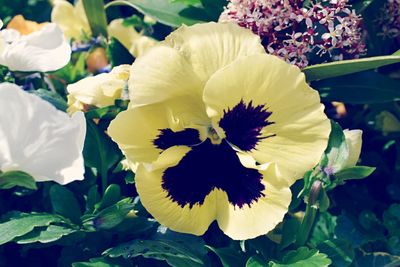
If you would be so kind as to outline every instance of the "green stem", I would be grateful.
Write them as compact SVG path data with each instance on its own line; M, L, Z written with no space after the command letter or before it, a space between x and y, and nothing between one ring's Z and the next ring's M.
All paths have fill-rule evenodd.
M108 181L107 173L107 169L106 169L102 167L101 170L100 174L101 178L102 190L103 196L107 188L108 184L107 179Z
M296 243L295 243L297 247L303 246L307 241L315 219L318 209L310 204L307 204L307 205L304 217L299 229L298 235L297 236Z
M47 91L48 87L45 80L45 73L41 72L40 71L41 81L43 89L46 89Z

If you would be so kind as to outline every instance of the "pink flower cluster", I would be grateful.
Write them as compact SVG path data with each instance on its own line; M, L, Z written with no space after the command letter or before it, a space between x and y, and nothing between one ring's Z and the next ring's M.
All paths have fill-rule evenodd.
M400 36L400 0L388 0L386 4L383 7L381 11L381 15L379 19L379 23L381 27L383 36L389 38L395 38Z
M362 39L361 19L349 5L347 0L324 0L317 3L310 2L306 5L304 0L231 0L220 17L221 22L234 22L243 27L248 28L260 36L267 52L280 57L288 62L303 68L309 65L328 61L357 58L365 52L365 45Z

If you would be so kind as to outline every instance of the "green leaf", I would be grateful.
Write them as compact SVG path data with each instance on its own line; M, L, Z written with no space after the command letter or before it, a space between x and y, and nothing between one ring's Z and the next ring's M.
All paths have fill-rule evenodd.
M283 258L282 263L277 263L273 261L270 261L269 266L272 267L322 267L331 265L331 261L326 254L320 253L315 249L311 249L311 250L306 247L301 247L296 250L288 252Z
M382 56L366 58L361 59L345 60L335 62L313 65L305 68L303 71L305 74L308 82L324 79L336 77L363 71L377 68L383 66L400 62L400 56L392 55L388 56Z
M349 151L346 142L345 136L342 129L338 123L332 121L331 126L332 126L327 148L325 152L324 158L321 164L321 167L326 167L330 169L329 172L334 173L342 169L346 162L349 156Z
M154 259L166 261L169 265L177 267L186 266L200 267L205 265L203 258L203 254L196 253L189 248L186 244L180 242L169 240L138 240L136 239L105 251L103 254L113 257L120 257L129 258L141 256Z
M237 250L231 247L220 248L216 248L206 245L206 247L217 255L221 261L223 267L238 266L244 266L246 262L246 260L243 255L241 255L240 251Z
M330 240L326 240L320 244L318 246L319 251L327 255L332 261L331 267L345 267L350 266L354 258L354 251L351 245L351 244L344 240L334 239Z
M400 204L396 203L397 204L393 204L384 212L383 217L383 221L384 225L391 235L400 237Z
M301 220L297 218L293 217L285 217L284 222L283 220L282 235L282 239L279 246L279 249L282 250L287 247L291 244L295 242L296 238L296 235L301 224Z
M25 244L38 242L43 243L49 243L58 240L64 236L68 235L72 233L76 232L76 230L62 226L54 225L50 225L47 227L37 227L32 231L27 234L16 238L13 240L19 244Z
M346 103L357 104L385 103L400 99L400 89L399 91L400 82L387 76L371 71L363 72L355 74L347 75L340 78L328 79L316 82L313 82L311 86L319 91L323 101L338 101Z
M67 103L58 93L51 91L50 91L43 89L39 89L32 92L32 93L40 97L51 104L59 110L66 112L64 111L66 111L68 107Z
M180 3L171 3L167 0L117 0L109 3L106 7L118 5L125 5L130 6L138 10L138 11L155 19L161 23L173 27L178 27L183 24L188 25L192 25L196 23L202 22L203 21L182 16L182 12L187 8L187 5Z
M92 167L96 168L100 171L101 175L107 175L108 169L118 162L120 158L120 152L117 146L105 133L100 130L94 122L87 120L87 131L86 135L84 148L83 152L85 163L88 167Z
M49 193L50 199L52 206L54 212L59 214L67 218L71 219L72 222L79 223L81 215L82 215L80 206L77 200L72 192L65 187L55 184L50 188Z
M109 36L108 35L107 30L107 20L104 8L104 1L102 0L83 0L83 4L85 11L93 36L103 35L105 37Z
M315 247L326 240L333 239L335 235L336 221L337 220L336 216L334 216L327 212L320 212L318 218L311 232L310 239L310 243Z
M112 37L111 37L107 50L111 64L113 67L118 66L122 64L127 64L131 65L133 63L134 59L134 58L129 52L116 38ZM133 26L128 26L131 27Z
M351 243L354 248L360 247L360 246L364 244L368 241L366 236L362 234L362 233L359 228L346 214L343 214L337 217L337 225L335 229L335 234L339 240L340 239L346 240Z
M110 206L116 203L120 200L121 196L121 190L118 184L112 184L107 187L107 188L101 201L98 205L97 209L100 210Z
M201 0L170 0L170 2L175 3L182 3L186 5L196 5L201 4Z
M134 204L132 204L132 199L128 198L127 198L120 201L109 207L104 209L96 215L93 221L93 225L94 225L96 229L110 229L116 226L122 222L126 217L129 212L134 209Z
M60 222L62 221L61 217L57 215L49 214L31 213L33 214L19 213L17 215L12 217L7 221L0 224L0 245L4 244L13 240L14 238L22 236L30 232L36 227L41 227L50 225L51 223Z
M228 1L226 0L201 0L201 2L206 12L210 17L213 21L218 21L220 14L223 12L224 8L228 3Z
M9 189L18 186L34 190L38 189L35 181L33 177L26 173L21 171L10 171L8 172L0 173L0 189Z
M375 169L374 167L360 166L354 166L356 167L347 168L335 173L334 175L336 179L342 181L354 179L362 179L368 176L373 173Z
M357 251L352 266L359 267L398 267L400 263L399 259L400 258L389 254L381 252L367 253L361 251Z
M249 258L246 263L246 267L267 267L268 265L266 261L259 256L257 255Z

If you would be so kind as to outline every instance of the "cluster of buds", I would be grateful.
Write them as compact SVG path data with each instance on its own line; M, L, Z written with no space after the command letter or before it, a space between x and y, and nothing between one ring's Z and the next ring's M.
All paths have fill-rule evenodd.
M280 57L288 62L303 68L309 65L327 61L357 58L365 52L365 45L362 40L361 19L351 8L347 0L332 0L315 3L302 0L230 0L219 20L225 22L234 22L243 27L250 29L260 36L267 52Z
M381 10L380 18L378 19L379 27L380 25L382 31L382 35L387 38L396 38L400 36L400 0L387 0L387 2L383 7Z

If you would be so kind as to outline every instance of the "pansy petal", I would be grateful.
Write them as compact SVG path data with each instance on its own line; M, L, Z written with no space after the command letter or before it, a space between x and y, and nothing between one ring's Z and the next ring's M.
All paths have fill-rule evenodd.
M330 131L330 123L323 111L324 107L320 102L318 92L309 87L305 81L304 76L297 67L291 66L274 56L264 55L258 55L240 59L223 69L215 73L207 83L204 94L204 100L207 106L207 113L212 118L214 126L227 136L227 140L253 156L259 164L277 162L277 167L283 176L287 178L289 185L318 163L326 147ZM242 136L237 136L237 132L247 134ZM239 140L239 144L235 144L234 140ZM248 145L249 139L252 143ZM243 140L243 136L248 137Z
M177 164L182 157L187 153L190 148L184 147L172 147L165 151L160 157L159 161L165 161L164 157L170 158L164 168L160 168L149 172L143 165L139 165L135 178L135 184L142 203L145 207L159 223L168 227L172 230L197 235L202 235L207 230L209 226L216 217L216 191L211 192L205 199L201 205L197 204L191 207L188 204L183 207L179 205L168 196L168 192L162 188L162 176L166 168ZM187 178L190 179L190 173Z
M180 114L175 115L171 110L161 105L152 105L129 109L123 112L119 113L117 117L112 121L108 129L108 133L119 146L129 161L134 163L139 162L145 162L150 163L156 160L161 152L172 146L181 145L193 145L200 142L200 134L198 130L194 129L185 129L179 125L179 118Z
M108 32L110 36L116 38L135 58L143 54L150 48L154 46L157 42L153 39L143 35L137 32L136 31L133 26L127 26L123 25L123 19L116 19L111 21L108 27Z
M267 233L275 228L277 224L281 222L288 210L288 207L291 201L291 192L285 183L279 183L279 181L274 170L274 166L270 166L268 169L262 172L263 176L263 184L265 185L264 196L260 198L256 201L249 205L244 206L240 208L229 203L227 194L222 191L218 191L218 196L217 200L218 206L217 221L219 226L224 233L235 240L242 240L254 238Z
M61 184L65 184L75 180L82 180L84 171L82 152L86 129L85 119L83 113L79 112L70 117L66 114L58 110L50 104L37 96L25 92L15 85L5 83L0 85L0 112L3 116L0 115L0 135L6 138L8 145L8 160L0 162L0 167L1 171L18 170L25 171L34 177L36 181L55 181Z
M59 26L64 33L66 37L71 38L78 40L81 38L84 33L90 35L91 33L90 27L85 14L83 5L82 0L78 0L75 6L65 0L55 0L51 15L51 20Z
M60 29L54 24L51 23L44 26L41 30L25 36L23 36L11 43L6 45L0 56L0 64L6 66L13 71L24 71L29 72L33 71L46 72L58 70L63 67L69 62L71 54L71 48L64 38Z
M137 59L132 66L129 82L129 89L131 106L138 106L161 102L167 100L177 97L186 96L196 98L200 104L203 84L199 80L192 70L190 64L174 49L164 45L158 45L147 52L144 56Z
M182 26L167 37L165 43L177 50L180 54L186 58L202 81L206 82L213 73L241 57L256 54L265 54L265 51L258 36L253 34L250 30L242 28L235 24L231 23L219 23L209 22L211 23L198 24L191 26Z

